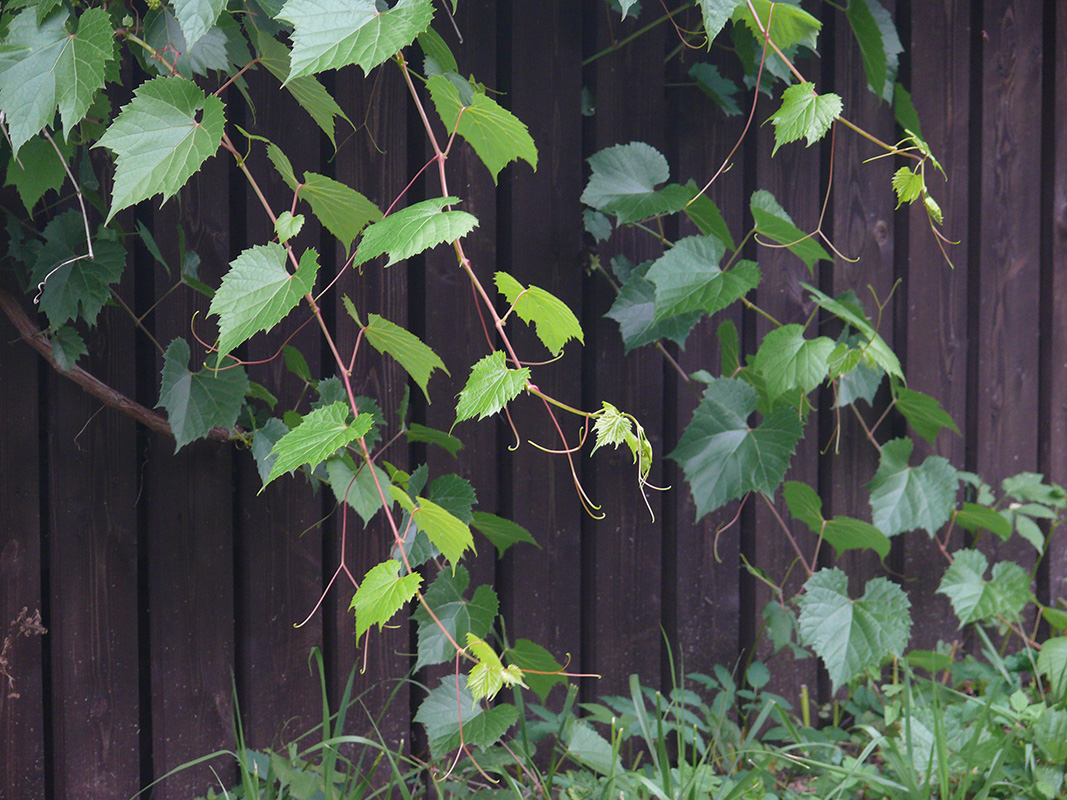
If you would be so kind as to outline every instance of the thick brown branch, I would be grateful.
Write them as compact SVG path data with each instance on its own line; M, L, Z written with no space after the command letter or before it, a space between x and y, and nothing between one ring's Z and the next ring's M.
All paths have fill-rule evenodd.
M45 334L36 327L13 296L0 288L0 308L11 322L23 340L39 352L58 373L68 378L107 406L118 410L156 432L173 437L171 427L165 418L139 404L107 385L91 374L76 366L68 373L59 367L52 352L52 347ZM213 428L207 438L220 441L228 441L231 437L230 432L222 428Z

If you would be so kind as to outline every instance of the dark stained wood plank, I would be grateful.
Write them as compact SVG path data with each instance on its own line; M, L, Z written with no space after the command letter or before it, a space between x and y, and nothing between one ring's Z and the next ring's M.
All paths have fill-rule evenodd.
M525 285L537 285L553 293L580 316L582 274L578 256L582 245L580 197L582 186L580 93L581 89L581 7L569 0L518 3L511 12L511 85L504 99L519 119L527 123L540 155L536 175L523 163L509 167L500 178L510 183L510 216L502 222L502 235L507 237L499 266ZM581 574L580 561L582 511L566 456L546 454L529 445L526 439L555 450L564 447L542 401L531 397L513 406L523 444L510 458L510 474L504 487L513 519L528 528L543 550L517 544L505 561L504 584L508 637L530 639L549 649L562 664L572 655L571 669L581 672L580 655ZM562 359L548 366L532 368L534 382L549 395L577 408L581 403L581 342L568 342ZM539 362L551 356L524 324L513 316L509 329L521 357ZM565 412L555 412L561 428L571 438L566 446L573 447L581 420ZM538 31L536 36L522 36L516 26ZM574 466L581 473L583 454L574 455Z
M196 441L174 454L174 442L154 435L151 439L144 476L147 517L153 765L156 778L188 761L219 749L233 747L232 671L234 667L233 494L233 447L223 443ZM230 260L228 167L224 152L208 162L180 193L181 207L174 199L155 214L155 237L168 263L179 264L175 226L180 221L186 232L186 246L201 257L199 278L217 288ZM189 338L190 319L198 312L198 330L215 332L206 319L207 299L188 291L174 294L155 311L155 337L165 349L175 337ZM188 797L220 785L205 764L172 777L158 786L154 795L161 798ZM216 763L215 768L227 788L235 776L232 764ZM203 362L204 350L193 341L190 368L196 371ZM157 269L156 287L168 285L166 276ZM162 368L162 355L157 360L157 376Z
M5 317L0 324L0 425L0 554L0 639L12 638L7 654L6 676L0 678L0 797L45 797L45 737L44 700L45 682L42 663L43 641L39 635L19 636L20 627L12 625L24 607L31 616L42 609L41 556L39 417L38 370L48 368L29 347L17 339L17 334Z
M598 451L592 468L595 478L590 487L593 500L602 505L605 518L586 527L593 539L594 564L583 564L585 574L595 576L594 607L582 611L593 618L592 663L582 665L604 676L592 689L597 693L627 693L628 674L637 672L645 685L659 686L661 659L662 494L649 492L654 521L638 495L636 468L628 448ZM596 84L593 149L586 156L612 145L643 141L663 152L665 148L663 69L665 35L662 26L593 63ZM603 281L596 282L595 294L585 300L594 307L597 320L594 329L585 331L595 352L594 403L606 401L641 420L654 451L654 464L648 480L655 485L662 485L664 451L662 435L663 359L653 351L632 353L625 358L616 322L602 318L614 301L614 290ZM616 234L601 252L602 260L623 252L636 263L659 256L662 248L646 234L630 230ZM640 23L631 19L619 24L617 13L599 5L595 14L598 51L634 32Z
M977 373L968 377L977 381L977 472L995 487L1005 477L1037 468L1038 448L1039 328L1034 323L1034 310L1039 308L1040 184L1041 103L1042 15L1039 4L991 0L983 6L982 142L978 283ZM995 541L982 542L994 559L1014 559L1028 569L1034 562L1035 552L1030 545L1017 538L1006 544Z
M250 453L238 455L239 527L237 531L236 618L237 682L246 739L251 748L277 746L284 727L287 738L294 736L321 722L321 695L316 677L308 672L310 648L322 645L322 615L317 615L300 628L295 628L314 608L323 589L321 521L323 514L323 495L314 493L304 476L277 479L260 496L261 480ZM311 315L304 301L269 335L256 335L246 346L250 363L274 358L268 363L249 366L249 379L261 383L279 399L275 417L291 409L308 412L315 393L285 369L284 358L277 354L284 341L302 352L314 378L320 375L320 328L313 322L298 330ZM299 177L306 171L320 172L319 132L314 122L264 69L249 77L249 91L256 109L256 133L269 137L290 159ZM292 207L293 193L270 164L262 147L256 146L247 162L275 215ZM261 245L275 237L273 224L250 186L246 191L245 246ZM304 204L304 226L293 244L298 258L307 247L319 247L320 227ZM332 264L329 253L319 260L324 269Z
M48 622L52 672L52 735L56 796L102 798L140 790L138 630L138 560L137 501L140 484L135 422L105 407L58 374L48 376L48 484L50 618ZM105 309L87 340L90 356L82 366L120 392L133 397L135 386L133 324L120 308ZM129 297L133 274L131 258L122 287Z
M967 245L972 202L968 195L968 152L972 146L969 125L971 85L981 76L970 76L971 3L957 0L943 4L913 4L910 47L913 74L912 97L922 125L922 134L946 171L947 182L928 172L929 187L944 213L944 234L959 246L945 245L955 269L946 263L920 203L909 212L908 264L903 296L907 298L906 331L903 338L909 387L935 397L965 433L968 429L968 338L968 277L975 265L969 264ZM923 532L912 532L903 539L903 565L912 606L913 625L911 647L932 648L938 640L958 638L949 599L936 593L945 562L935 543ZM967 454L963 437L945 431L931 448L916 436L915 460L932 452L947 458L955 467L965 467ZM952 551L963 545L963 532L956 532L948 546ZM944 80L921 79L931 75L944 75Z

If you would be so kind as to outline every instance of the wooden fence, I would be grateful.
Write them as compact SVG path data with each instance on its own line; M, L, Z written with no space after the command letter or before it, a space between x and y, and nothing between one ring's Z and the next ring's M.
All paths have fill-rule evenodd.
M287 480L263 492L250 454L221 443L196 443L174 455L173 443L101 404L51 368L0 318L0 623L39 609L48 634L16 637L6 656L13 682L0 697L0 798L126 798L180 762L232 744L233 685L252 747L275 746L319 720L319 688L307 662L311 647L323 647L332 696L363 657L370 668L356 679L373 711L389 692L377 678L404 674L413 651L407 626L373 636L366 656L357 647L346 591L334 591L302 628L341 556L331 499ZM942 435L936 451L993 481L1026 469L1067 480L1067 4L1029 0L897 0L893 5L906 51L900 72L949 180L937 186L956 268L948 268L922 215L897 209L889 185L895 166L861 138L840 131L834 145L786 147L772 160L769 127L752 134L711 194L735 232L745 224L748 197L757 186L770 189L804 229L815 229L833 170L823 229L844 255L815 278L823 290L886 298L899 280L880 328L902 358L911 386L939 398L966 436ZM745 117L725 117L663 59L679 42L668 24L586 65L583 61L652 19L659 4L648 0L639 23L620 23L601 0L463 0L457 18L464 45L443 25L464 72L494 88L528 126L540 150L539 170L511 166L496 187L482 166L462 154L449 160L451 182L480 223L467 250L479 272L501 269L550 289L581 314L587 344L544 371L542 386L565 401L589 408L604 398L642 418L658 455L671 451L695 401L650 347L624 358L616 324L602 316L613 300L610 286L582 269L581 195L587 156L612 144L644 140L668 155L674 179L706 181L740 135ZM791 561L768 510L751 503L735 525L716 535L736 506L697 524L678 469L661 458L651 479L676 489L653 496L654 522L639 501L628 454L604 452L581 461L582 480L607 513L602 521L582 514L565 461L527 446L512 453L510 431L487 423L457 428L466 445L456 460L438 452L397 454L401 465L428 457L432 470L458 470L476 486L480 508L513 517L531 530L544 549L518 548L499 561L487 545L472 565L473 580L496 585L510 636L532 638L601 680L584 685L585 696L622 691L631 672L650 685L670 685L665 638L687 671L734 665L755 640L766 592L739 567L742 556L780 575ZM369 82L341 74L333 91L359 130L340 135L336 156L307 117L258 72L248 81L257 116L231 121L267 130L298 167L335 174L386 207L428 156L398 72L387 65ZM444 358L453 378L435 379L438 402L417 410L431 426L451 427L451 396L484 350L471 291L444 250L390 269L343 276L339 290L418 331ZM176 202L138 212L173 264L178 248L166 225L180 219L211 283L242 248L267 239L271 228L231 167L220 155ZM877 463L849 420L842 421L840 456L824 454L839 420L826 411L814 414L789 474L818 486L832 513L867 514L865 485ZM122 313L108 309L83 366L110 386L151 408L157 399L160 358ZM885 567L867 556L849 556L855 574L904 574L913 599L916 644L957 636L946 602L934 593L940 570L926 567L936 550L924 532L898 537ZM826 7L820 65L808 64L822 86L843 95L847 114L887 141L896 136L891 113L868 92L859 55L842 16ZM812 309L799 287L807 269L784 250L761 249L758 304L784 322L803 321ZM395 365L366 357L356 366L357 381L393 415L404 383ZM119 291L143 310L167 276L139 249ZM148 319L160 342L184 334L202 303L174 295ZM704 322L676 357L686 369L716 366L715 320ZM350 540L346 561L355 571L387 553L385 532L374 526ZM784 660L773 670L777 688L822 687L815 662ZM1059 540L1037 575L1039 593L1056 596L1067 573L1067 551ZM401 691L385 717L389 741L412 740L412 697ZM516 405L522 438L551 444L555 432L533 403ZM211 774L200 770L163 783L155 797L193 797L211 785ZM338 304L328 310L342 343L352 344L355 331ZM275 386L283 374L277 361L253 369L253 379ZM755 318L736 316L748 346L762 328ZM253 341L248 358L267 357L277 344ZM1013 543L1001 547L1026 561L1033 554ZM624 247L651 256L648 245L633 238ZM300 237L313 245L321 233L309 224ZM313 373L328 372L326 359L309 358ZM596 113L582 116L584 87ZM329 252L324 272L341 262Z

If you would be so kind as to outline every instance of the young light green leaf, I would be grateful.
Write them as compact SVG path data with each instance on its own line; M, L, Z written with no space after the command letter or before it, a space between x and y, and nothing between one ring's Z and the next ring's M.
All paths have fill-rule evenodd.
M32 138L23 145L17 161L13 155L7 167L5 185L15 187L24 206L31 215L34 207L47 191L58 191L66 181L64 162L69 161L72 147L57 137L55 141L63 155L62 160L51 143L42 136Z
M475 91L469 103L464 102L455 83L444 75L431 75L426 84L439 115L447 130L456 132L471 145L475 152L491 173L496 184L500 171L513 160L524 159L535 171L537 166L537 150L526 126L509 111L503 108L483 92Z
M279 243L283 244L290 239L296 236L302 228L304 223L304 219L303 215L293 215L290 211L283 211L277 218L275 222L275 232L278 238Z
M724 246L717 237L687 237L679 241L652 264L644 277L656 285L656 321L696 311L711 315L725 308L755 288L759 282L759 269L752 261L742 261L726 272L720 270L719 263L724 254Z
M328 231L336 237L344 246L347 253L352 242L367 225L382 220L382 214L376 205L363 195L348 186L330 178L311 172L306 172L300 191L300 197L308 201L316 217Z
M431 753L435 758L441 758L461 746L460 728L462 723L462 741L469 746L486 748L496 743L518 719L517 709L511 704L499 704L487 709L481 703L476 703L469 689L459 681L458 677L451 675L441 679L440 685L432 691L421 704L414 720L425 726Z
M10 21L3 43L3 56L0 60L0 108L3 112L14 155L18 156L23 145L46 127L51 127L58 107L65 130L69 132L85 116L97 92L104 87L106 68L115 59L113 30L107 11L97 8L88 9L78 18L76 32L69 31L70 12L63 8L38 24L36 8L26 8Z
M617 449L619 444L626 442L627 436L633 434L633 424L631 419L622 413L614 406L606 401L602 401L603 409L595 419L594 428L596 443L591 453L595 453L600 447L611 444Z
M809 147L824 136L829 130L834 121L842 114L843 102L840 96L832 93L816 95L814 89L814 83L804 82L789 87L783 91L781 107L769 118L775 127L775 145L772 155L783 145L805 137Z
M1061 701L1067 698L1067 638L1060 636L1046 640L1038 656L1037 663L1038 672L1045 676L1048 680L1053 696ZM1064 754L1057 760L1062 763L1067 754L1067 739L1061 739L1058 751ZM1067 734L1067 717L1059 725L1060 734ZM1052 751L1051 747L1044 746L1045 751Z
M588 158L592 173L580 201L601 211L616 214L620 223L631 223L653 216L680 211L691 197L684 187L673 184L656 191L655 186L669 180L669 167L663 155L649 145L639 141L607 148Z
M526 528L512 521L487 512L474 511L472 515L473 519L472 526L488 539L492 545L497 548L498 556L502 557L509 547L519 542L525 542L541 548Z
M499 412L525 388L530 376L529 368L509 369L506 365L503 351L496 351L484 357L472 367L470 376L459 396L456 415L456 423L476 416L481 419Z
M262 64L275 78L279 80L327 136L336 150L335 131L335 119L340 118L352 124L335 100L317 79L311 76L307 76L290 79L290 56L288 48L260 29L255 37L256 45Z
M697 519L750 491L772 493L782 480L802 431L802 424L795 409L781 408L767 416L758 428L749 427L748 419L757 406L756 390L740 379L720 378L710 383L675 451L669 457L683 467L696 507Z
M418 423L411 423L405 433L408 442L420 442L436 445L446 450L454 457L463 446L462 441L449 433L425 426Z
M747 2L743 0L736 5L732 18L736 22L743 22L762 45L763 33L770 21L769 37L781 50L787 50L795 45L802 45L813 51L817 51L817 36L823 25L820 21L797 5L769 0L751 0L759 19L754 18Z
M69 325L64 325L50 334L49 338L52 348L52 355L58 368L64 372L70 372L75 365L77 360L88 352L85 344L77 330Z
M959 480L955 468L945 459L939 456L928 456L921 466L913 467L908 464L914 444L909 438L899 438L886 443L882 447L878 471L868 485L873 523L888 536L921 528L933 537L952 514Z
M302 423L279 440L272 450L275 460L264 487L281 475L292 471L307 463L313 468L324 461L342 447L367 433L372 421L369 414L361 414L350 425L348 420L350 413L348 406L341 401L313 410L304 416Z
M475 217L463 211L443 211L444 206L459 202L457 197L445 197L423 201L395 212L368 227L365 231L352 266L357 266L383 254L388 254L387 267L444 242L453 242L469 233L479 223Z
M439 624L421 604L412 614L418 625L418 656L415 669L454 660L455 652L452 642L465 641L468 634L472 633L481 638L487 636L497 615L499 604L496 594L489 586L481 585L477 587L472 598L468 600L464 596L469 583L469 572L460 565L454 573L442 570L425 593L426 604L433 609ZM445 634L445 630L451 637L451 642Z
M770 331L764 338L751 366L762 374L768 395L773 401L792 389L799 388L806 394L812 391L827 377L829 358L835 347L834 341L824 336L809 340L804 337L802 325L788 324Z
M959 435L960 431L949 414L945 412L938 401L934 398L919 392L902 387L896 387L897 407L914 430L932 445L941 431L946 427Z
M467 650L479 661L469 672L467 684L475 700L484 699L491 702L505 685L509 687L517 685L527 688L520 669L514 664L504 667L503 663L491 646L472 632L467 633Z
M638 347L664 339L668 339L683 347L690 332L700 319L702 312L696 311L656 321L657 306L655 301L656 285L642 276L651 264L646 264L642 270L634 272L623 286L613 305L605 316L615 320L619 325L625 354Z
M801 287L808 291L819 306L834 314L854 328L868 341L864 349L882 369L891 376L895 376L903 380L904 377L900 363L896 355L861 312L842 301L830 298L819 290L802 282Z
M912 203L921 196L924 186L924 182L922 176L914 172L908 166L903 166L896 171L892 179L892 186L897 195L898 201L897 208L906 203Z
M432 0L401 0L382 11L374 0L288 0L276 17L293 25L290 81L298 77L353 64L359 65L365 74L384 61L415 41L416 37L429 26L433 15Z
M444 364L436 354L416 336L405 329L375 314L370 314L369 323L364 329L364 335L370 345L381 353L390 355L403 367L422 390L429 404L427 384L434 370L439 369L449 374Z
M584 343L584 336L579 322L568 306L549 292L533 285L525 287L506 272L496 272L495 282L499 291L503 294L517 315L528 324L535 324L537 336L554 355L559 355L568 340L577 339L580 343Z
M272 329L313 289L318 269L317 253L311 249L304 252L295 275L286 270L286 250L282 245L272 242L265 245L256 245L244 251L233 261L210 305L210 313L218 316L220 335L218 349L220 359L258 332Z
M191 47L214 26L219 16L226 4L226 0L172 0L175 15L181 28L187 46Z
M356 621L356 639L360 639L365 632L374 625L378 625L380 629L410 600L414 597L422 581L422 577L418 572L399 577L401 563L391 559L378 564L368 571L356 592L349 607L355 611Z
M989 582L984 578L989 565L986 556L978 550L963 550L955 552L953 562L945 572L937 592L946 595L950 601L962 627L973 622L993 622L998 614L1012 621L1017 620L1022 610L1032 598L1029 575L1021 566L1009 561L1002 561L995 564Z
M347 501L348 505L356 511L366 526L382 507L381 497L378 490L379 485L385 490L389 510L393 505L393 499L389 492L390 481L388 475L377 466L373 467L374 472L365 464L361 464L358 469L348 454L329 457L325 462L330 485L334 495L339 503ZM377 476L378 484L374 483Z
M902 655L910 634L910 602L900 587L884 578L875 578L867 583L863 596L855 601L848 596L848 576L838 568L818 570L806 583L797 601L800 608L799 627L801 637L821 658L829 674L834 692L864 670L876 668L885 658Z
M467 524L439 505L430 500L419 497L417 501L417 506L412 514L413 520L451 564L454 572L466 549L474 550L473 536Z
M117 161L112 203L107 222L121 209L161 193L164 201L176 193L219 147L225 124L223 101L214 96L207 97L194 82L175 77L157 77L143 84L136 90L134 99L126 106L94 147L107 147L117 155Z
M126 265L127 254L115 233L102 228L94 242L95 260L89 260L83 220L79 212L72 209L53 218L44 229L45 244L38 250L30 281L31 285L45 284L40 297L40 308L48 317L50 325L55 328L80 317L90 324L94 323L100 311L111 296L111 285L120 280Z
M897 30L890 14L877 0L856 0L849 3L846 14L860 48L861 56L870 88L875 94L888 101L892 99L894 84L897 75L899 56L903 49Z
M195 373L188 371L190 352L188 343L182 339L174 339L165 352L159 403L155 406L165 408L174 437L176 452L191 441L204 437L215 427L232 430L249 388L248 378L242 366L219 370L205 368Z
M811 271L818 260L832 261L830 255L814 238L809 236L796 227L791 218L777 202L771 193L765 190L758 190L751 196L750 207L758 233L780 244L784 245L804 262Z

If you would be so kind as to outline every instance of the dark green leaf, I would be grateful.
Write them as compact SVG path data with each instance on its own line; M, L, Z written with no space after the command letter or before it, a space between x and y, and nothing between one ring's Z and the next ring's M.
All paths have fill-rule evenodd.
M962 627L968 623L981 621L992 622L998 614L1015 622L1031 597L1029 575L1021 566L1009 561L1001 561L994 565L990 581L984 578L989 565L986 556L978 550L964 550L955 552L953 561L945 573L936 592L947 595Z
M462 719L463 740L467 745L484 748L496 743L518 718L517 711L513 705L501 704L486 710L484 706L475 702L470 690L457 676L450 675L442 679L440 685L432 691L421 704L414 720L426 726L431 754L438 759L460 747L460 728Z
M799 388L805 394L809 393L827 377L829 357L836 344L826 336L809 340L804 338L802 325L790 324L772 330L764 338L751 366L762 374L767 392L772 402L791 390Z
M270 483L281 475L307 464L314 468L342 447L366 434L372 422L370 415L362 414L349 424L350 410L344 402L338 402L312 411L305 415L302 423L287 434L275 444L272 453L276 458L266 483Z
M870 88L876 95L888 101L892 99L894 83L896 79L900 53L904 51L890 13L876 0L854 0L848 4L846 14L860 48L861 56Z
M735 249L735 244L729 229L718 208L712 200L705 194L697 194L698 189L691 180L684 188L692 194L691 198L684 208L685 213L705 236L714 236L730 250Z
M504 656L508 663L518 666L523 672L523 676L530 689L544 701L554 686L559 683L566 683L567 679L559 674L539 674L563 671L564 667L558 663L548 650L527 639L519 639L514 646L505 651Z
M306 171L299 195L310 204L313 212L322 225L343 244L347 253L351 244L365 227L382 219L382 215L378 207L363 195L344 184L327 177L311 172Z
M684 187L672 184L657 191L654 186L669 180L669 169L666 159L651 146L641 142L612 146L595 154L588 159L593 173L581 197L582 202L601 211L616 214L620 223L631 223L653 216L677 212L683 208L691 196Z
M34 207L46 192L59 190L67 179L63 163L69 160L72 147L60 139L56 138L56 143L63 155L63 161L50 142L42 136L32 138L23 145L17 162L13 155L7 167L5 185L14 186L27 212L32 214Z
M463 442L451 434L416 423L411 423L405 432L408 442L422 442L439 446L446 450L454 457L463 446Z
M422 390L429 404L427 384L435 368L449 374L440 358L416 336L405 329L375 314L370 314L369 323L364 329L364 335L371 346L381 353L390 355L403 367Z
M955 513L955 521L958 526L972 533L981 530L988 530L1003 540L1010 538L1012 531L1012 525L1010 520L1000 513L985 506L967 502Z
M785 246L796 255L812 270L816 262L820 260L832 262L830 255L816 240L796 227L791 218L767 190L758 190L752 195L750 206L758 234Z
M634 274L626 281L611 309L604 315L618 322L626 354L640 346L664 339L668 339L683 347L690 332L700 319L702 312L696 311L662 320L656 321L655 285L640 274Z
M88 352L84 342L76 329L69 325L64 325L49 336L52 347L52 355L56 362L57 367L64 372L70 372L75 365L77 360Z
M281 420L277 418L272 418L254 432L253 441L251 449L262 485L266 485L275 457L272 453L274 446L289 430L288 426Z
M957 472L947 460L939 456L929 456L920 467L913 467L908 464L913 448L912 439L900 438L888 442L882 447L878 471L868 485L874 524L888 536L920 528L926 530L932 538L953 513L958 482Z
M656 321L697 311L710 315L728 306L755 288L759 282L759 269L752 261L742 261L726 272L720 270L719 263L724 253L723 244L716 237L687 237L677 243L652 264L645 277L656 286Z
M427 497L464 523L469 525L473 522L472 509L477 501L475 490L468 480L454 474L448 474L437 477L429 486L426 493Z
M740 92L740 87L731 80L722 76L715 65L707 63L692 64L688 74L696 81L698 87L720 107L727 116L735 116L740 114L741 110L735 98L736 94Z
M864 350L887 374L903 379L903 373L898 358L862 313L862 309L855 309L849 304L838 299L832 299L810 285L802 283L801 286L811 294L818 305L834 314L857 330L867 341Z
M379 485L383 489L390 511L393 506L393 499L389 492L390 481L388 475L375 465L372 470L365 463L361 463L357 472L355 463L350 456L345 454L330 457L325 462L330 485L334 495L339 503L346 501L358 514L366 527L382 507Z
M226 4L226 0L172 0L175 15L180 25L187 46L191 47L214 26L221 12Z
M454 574L447 570L441 571L425 593L426 603L432 608L440 623L435 622L424 606L420 605L413 613L413 617L418 624L418 654L416 669L453 660L456 652L452 642L464 642L469 632L483 639L488 635L498 611L498 602L495 592L486 585L478 586L472 598L468 600L464 597L469 583L469 573L460 565ZM451 635L451 642L441 626Z
M823 25L820 21L797 5L769 0L751 0L759 19L754 18L747 2L738 3L732 15L734 22L743 22L762 45L763 36L762 32L770 21L770 38L781 50L786 50L796 45L802 45L813 51L817 51L817 36Z
M485 512L475 511L472 515L472 526L481 533L497 548L498 556L502 557L505 552L510 546L519 542L526 542L535 546L540 547L531 535L525 528L510 520Z
M959 430L952 418L944 411L937 400L927 395L900 386L896 391L897 399L897 407L915 431L932 445L943 428L948 428L959 435Z
M206 367L195 373L188 371L190 352L188 343L182 339L174 339L165 352L159 403L155 406L165 408L175 441L175 452L193 440L205 437L214 428L233 429L249 386L243 366L217 370Z

